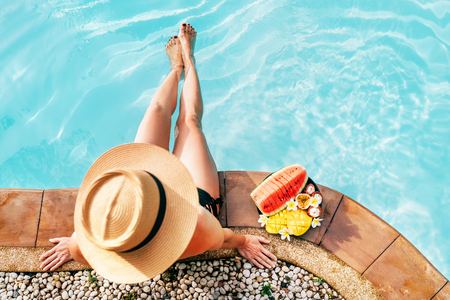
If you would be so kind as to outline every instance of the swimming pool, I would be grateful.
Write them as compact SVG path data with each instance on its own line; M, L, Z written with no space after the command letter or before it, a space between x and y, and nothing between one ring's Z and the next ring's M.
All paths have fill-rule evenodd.
M101 0L95 0L2 1L0 8L0 187L29 188L52 188L77 187L92 162L106 150L119 144L133 141L138 125L153 94L166 75L169 67L164 50L165 43L185 20L197 29L196 57L205 105L204 130L219 170L235 170L272 171L291 163L303 164L314 180L350 196L377 214L408 238L446 277L450 277L449 238L450 192L449 183L450 113L450 3L414 1L279 1L190 1L190 7L171 1L134 1L130 4Z

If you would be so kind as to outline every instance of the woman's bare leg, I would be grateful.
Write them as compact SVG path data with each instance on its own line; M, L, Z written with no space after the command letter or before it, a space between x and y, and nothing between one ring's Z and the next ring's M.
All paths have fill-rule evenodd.
M177 36L170 39L166 45L166 52L171 65L171 69L169 74L154 95L141 123L136 134L135 143L145 143L154 144L169 150L169 143L171 124L171 117L176 108L177 102L178 83L183 69L181 50L181 45Z
M196 33L194 29L188 24L183 24L180 29L179 38L181 42L183 62L185 67L185 80L180 99L180 113L176 123L174 153L186 166L192 175L197 186L206 191L214 198L220 197L217 169L214 161L211 155L203 132L201 123L203 111L203 105L199 82L194 63L193 51Z

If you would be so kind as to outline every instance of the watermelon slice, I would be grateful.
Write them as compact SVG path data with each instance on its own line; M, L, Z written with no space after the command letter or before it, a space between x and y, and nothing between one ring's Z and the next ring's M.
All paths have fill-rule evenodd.
M302 166L295 164L285 167L270 175L254 190L252 191L251 196L253 200L259 209L264 215L269 216L276 214L286 207L286 202L301 192L305 186L308 179L307 171Z

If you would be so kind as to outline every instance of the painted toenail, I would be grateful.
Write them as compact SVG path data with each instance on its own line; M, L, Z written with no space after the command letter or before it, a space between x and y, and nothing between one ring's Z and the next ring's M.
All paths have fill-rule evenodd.
M186 26L186 23L181 24L184 26Z
M176 39L179 37L175 36L173 37Z

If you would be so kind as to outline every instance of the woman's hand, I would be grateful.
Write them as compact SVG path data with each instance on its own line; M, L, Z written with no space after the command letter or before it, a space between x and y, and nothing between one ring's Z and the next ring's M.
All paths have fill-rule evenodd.
M250 261L259 268L263 268L263 266L268 267L266 268L271 268L275 267L275 262L278 258L260 244L263 243L268 244L270 241L265 238L257 236L249 235L245 235L245 239L244 243L241 247L237 248L238 251L242 256Z
M55 247L41 255L40 260L46 260L39 267L45 271L49 269L53 271L66 262L73 259L69 249L69 245L70 237L64 237L60 238L49 239L51 243L59 243Z

